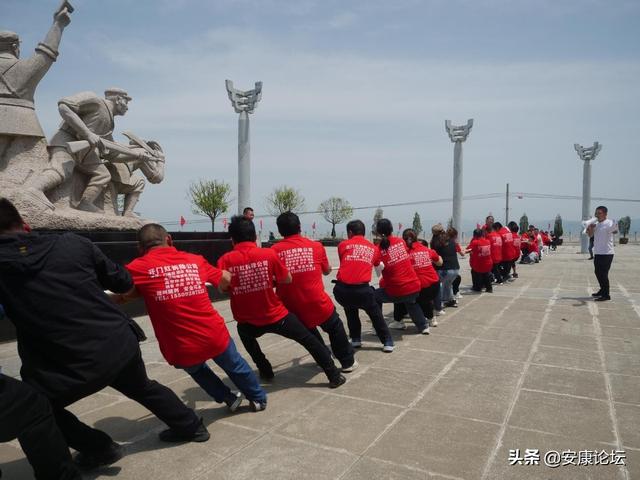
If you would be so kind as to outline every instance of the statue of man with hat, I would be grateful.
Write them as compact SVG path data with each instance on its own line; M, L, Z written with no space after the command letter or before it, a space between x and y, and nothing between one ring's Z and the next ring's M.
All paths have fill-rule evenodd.
M61 4L54 14L54 22L44 40L38 44L33 55L28 58L20 59L20 42L17 34L10 31L0 31L0 170L6 168L8 160L4 157L10 144L17 137L30 137L43 138L44 134L35 112L34 103L34 94L38 84L58 57L58 49L64 28L71 22L70 14L74 8L65 0Z
M53 136L49 142L50 161L48 167L30 179L26 186L31 189L41 192L47 192L72 179L71 206L81 210L98 213L104 213L102 206L97 200L102 198L106 188L112 179L107 164L140 160L155 161L153 156L142 148L132 148L126 151L107 150L102 140L113 142L114 117L125 114L128 109L128 102L132 100L126 91L120 88L110 88L105 91L105 97L101 98L93 92L81 92L61 99L58 103L58 109L63 121L59 129ZM69 151L67 143L85 140L91 148L74 153Z

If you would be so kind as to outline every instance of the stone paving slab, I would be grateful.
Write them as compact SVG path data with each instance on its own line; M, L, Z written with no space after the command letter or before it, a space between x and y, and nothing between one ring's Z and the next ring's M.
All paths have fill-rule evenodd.
M245 406L233 415L206 395L184 372L165 364L147 317L138 318L149 338L141 347L150 377L163 382L202 417L213 437L203 444L166 445L156 438L165 426L145 409L108 388L69 407L82 420L104 430L125 446L126 456L112 466L87 474L88 479L201 480L210 479L417 479L482 480L505 479L640 479L640 282L640 246L618 247L611 274L613 302L595 304L589 296L596 284L592 263L576 253L576 246L564 246L537 265L519 265L519 280L496 288L494 294L470 295L468 265L463 266L463 295L456 310L449 307L429 336L418 335L409 320L405 331L392 331L397 350L386 355L363 313L363 347L356 352L360 367L348 376L349 382L337 390L327 389L327 379L301 347L274 335L264 335L259 341L274 366L276 378L265 386L269 396L268 410L254 414ZM31 471L16 440L0 445L0 467L8 479L32 479ZM571 452L588 451L625 451L626 465L571 465ZM5 373L18 377L19 365L15 343L0 344L0 362ZM533 465L508 461L514 450L537 450L541 459ZM244 355L226 300L214 304L225 318L240 350ZM544 454L564 451L566 466L551 467L544 465ZM336 248L327 250L331 264L337 265ZM325 278L326 289L331 293L333 274ZM385 316L392 319L390 306L385 306Z

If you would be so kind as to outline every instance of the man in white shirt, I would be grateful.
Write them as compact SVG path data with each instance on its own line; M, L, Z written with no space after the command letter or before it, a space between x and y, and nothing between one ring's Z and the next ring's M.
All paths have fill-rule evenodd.
M599 222L587 226L587 234L594 239L594 264L595 274L600 287L599 291L593 294L595 301L607 301L611 299L610 294L608 274L614 257L614 245L613 236L617 231L617 223L607 218L608 209L604 206L596 207L595 216Z

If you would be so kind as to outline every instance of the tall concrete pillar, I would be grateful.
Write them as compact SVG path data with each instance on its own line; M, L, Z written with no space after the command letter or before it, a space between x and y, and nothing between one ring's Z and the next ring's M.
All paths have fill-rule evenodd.
M232 81L226 79L226 88L233 107L235 112L239 114L238 131L238 214L241 215L244 208L251 206L251 197L250 152L250 131L249 114L253 113L257 104L261 98L262 82L256 82L253 90L243 91L235 89Z
M602 145L595 141L592 147L585 148L578 144L574 144L574 147L580 159L584 161L583 168L582 210L582 221L587 220L592 217L591 206L591 161L595 159L602 147ZM589 237L585 234L581 234L581 253L588 253Z
M463 185L463 159L462 144L467 138L473 125L473 119L469 119L466 125L462 126L453 126L450 120L445 120L445 127L450 139L454 144L453 188L452 226L461 232Z

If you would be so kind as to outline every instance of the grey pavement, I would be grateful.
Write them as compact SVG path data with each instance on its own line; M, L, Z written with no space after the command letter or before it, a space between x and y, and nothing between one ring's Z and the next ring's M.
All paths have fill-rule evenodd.
M277 373L274 381L266 385L270 401L266 412L252 413L245 407L233 415L211 400L188 376L164 363L147 317L139 318L150 339L141 346L150 376L166 384L203 417L212 435L208 443L167 445L156 439L163 424L140 406L109 388L70 407L83 421L103 429L125 446L127 456L112 466L94 472L86 478L207 480L223 479L640 479L640 245L618 247L611 274L613 302L594 303L590 296L596 283L591 262L576 253L578 246L564 246L537 265L518 265L519 280L496 288L493 294L465 295L470 278L464 259L463 294L458 309L449 308L429 336L418 335L408 320L405 331L394 331L396 352L384 355L367 319L363 318L363 348L356 354L361 367L348 376L348 383L336 390L328 389L325 377L302 348L288 340L268 334L260 340ZM32 479L29 467L16 441L0 445L0 467L8 479ZM0 362L6 374L17 375L19 367L15 343L0 345ZM214 304L228 321L232 318L227 301ZM332 265L337 265L336 248L328 250ZM227 326L237 341L234 323Z

